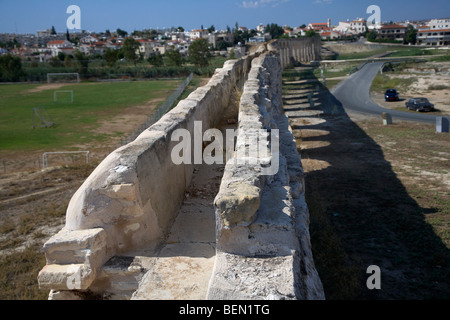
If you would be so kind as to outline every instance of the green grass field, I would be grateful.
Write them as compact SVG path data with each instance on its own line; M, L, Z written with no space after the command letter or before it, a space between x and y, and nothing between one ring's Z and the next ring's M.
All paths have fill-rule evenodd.
M68 84L62 87L43 90L38 89L44 85L34 84L0 85L0 150L19 151L32 151L45 149L47 151L62 149L70 150L74 145L101 142L110 137L117 137L124 132L96 133L95 130L101 121L110 119L124 111L125 108L144 104L146 102L157 98L162 102L178 87L182 80L155 80L153 81L141 81L106 83L90 83ZM55 124L52 128L33 128L32 108L43 106ZM71 103L68 95L62 93L58 95L58 104L53 99L55 90L73 90L75 102Z

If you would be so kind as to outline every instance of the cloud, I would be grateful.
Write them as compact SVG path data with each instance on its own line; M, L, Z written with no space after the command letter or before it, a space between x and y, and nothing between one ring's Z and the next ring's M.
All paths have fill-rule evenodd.
M316 0L312 3L315 4L332 4L334 0Z
M280 5L289 1L291 0L263 0L255 1L249 0L251 1L243 1L241 5L240 6L244 8L258 8L265 7L269 5L272 7L276 7Z
M247 8L258 8L259 4L258 1L244 1L243 0L242 7Z

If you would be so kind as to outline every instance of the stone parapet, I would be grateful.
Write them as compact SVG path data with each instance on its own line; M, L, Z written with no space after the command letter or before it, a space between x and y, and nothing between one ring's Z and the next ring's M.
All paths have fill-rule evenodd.
M172 151L179 142L171 139L176 130L183 129L195 136L196 122L202 123L202 130L219 127L233 117L238 117L238 129L233 159L227 163L219 193L215 199L217 250L214 273L209 286L208 299L231 298L253 299L257 298L318 299L323 298L323 291L313 263L308 234L309 217L304 197L304 181L300 158L282 106L281 75L284 65L276 42L261 46L252 53L238 60L230 60L217 70L206 85L197 89L133 141L109 154L74 194L67 209L65 227L43 245L47 263L37 278L42 289L51 290L49 299L83 299L92 294L98 297L125 297L133 292L143 274L151 267L151 263L132 262L127 268L128 256L142 248L157 255L174 222L194 172L195 154L187 163L175 164L172 158ZM267 144L257 144L260 151L256 156L251 153L252 142L260 139L262 133L267 135ZM250 277L254 283L252 293L244 284ZM233 279L229 274L237 269L241 275Z
M238 133L234 158L227 163L219 192L215 199L217 231L215 268L211 278L207 299L217 300L228 299L234 300L289 299L324 299L323 288L312 258L308 229L309 225L309 214L304 197L304 179L301 161L287 118L283 113L282 104L281 78L282 65L277 51L270 51L254 60L240 101ZM265 131L270 135L277 134L278 144L273 140L267 146L270 150L267 156L251 159L247 155L252 151L251 136ZM277 162L276 170L268 171L263 170ZM250 165L248 160L255 160Z

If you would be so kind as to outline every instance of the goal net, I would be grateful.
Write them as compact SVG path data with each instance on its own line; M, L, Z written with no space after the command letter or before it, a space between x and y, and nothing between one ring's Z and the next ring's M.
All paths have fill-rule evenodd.
M48 73L47 76L47 81L49 84L52 83L65 83L74 82L79 83L80 81L79 73Z
M55 124L54 123L48 114L44 107L37 107L32 109L32 111L33 129L36 128L47 128L51 127Z

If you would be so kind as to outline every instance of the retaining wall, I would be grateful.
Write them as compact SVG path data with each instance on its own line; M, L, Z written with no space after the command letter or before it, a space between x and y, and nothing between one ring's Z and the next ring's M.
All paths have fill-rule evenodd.
M307 209L303 193L303 178L300 159L287 120L282 111L281 90L281 73L283 65L276 44L269 44L238 60L227 61L222 68L217 70L206 86L200 87L131 143L114 151L98 166L74 195L67 210L65 227L43 245L47 263L38 276L40 288L51 290L51 297L56 292L87 292L98 277L103 266L113 257L142 248L157 251L167 234L177 214L193 174L194 164L174 164L171 158L172 149L180 142L170 140L175 129L186 129L194 135L194 121L202 121L203 130L217 127L232 114L239 114L239 127L235 155L247 147L245 138L261 129L280 131L280 152L256 160L257 166L227 165L220 192L216 199L217 243L217 255L215 272L211 280L208 298L213 299L232 297L247 298L266 298L323 299L323 291L312 260L309 242ZM256 267L271 273L269 284L259 277L254 294L247 294L241 284L231 283L221 287L225 274L236 268L244 275ZM280 153L279 169L275 175L261 175L261 169L270 166ZM233 104L232 98L245 82L245 87L239 104ZM95 283L95 289L101 291L101 284ZM277 278L278 270L283 270L281 278Z

